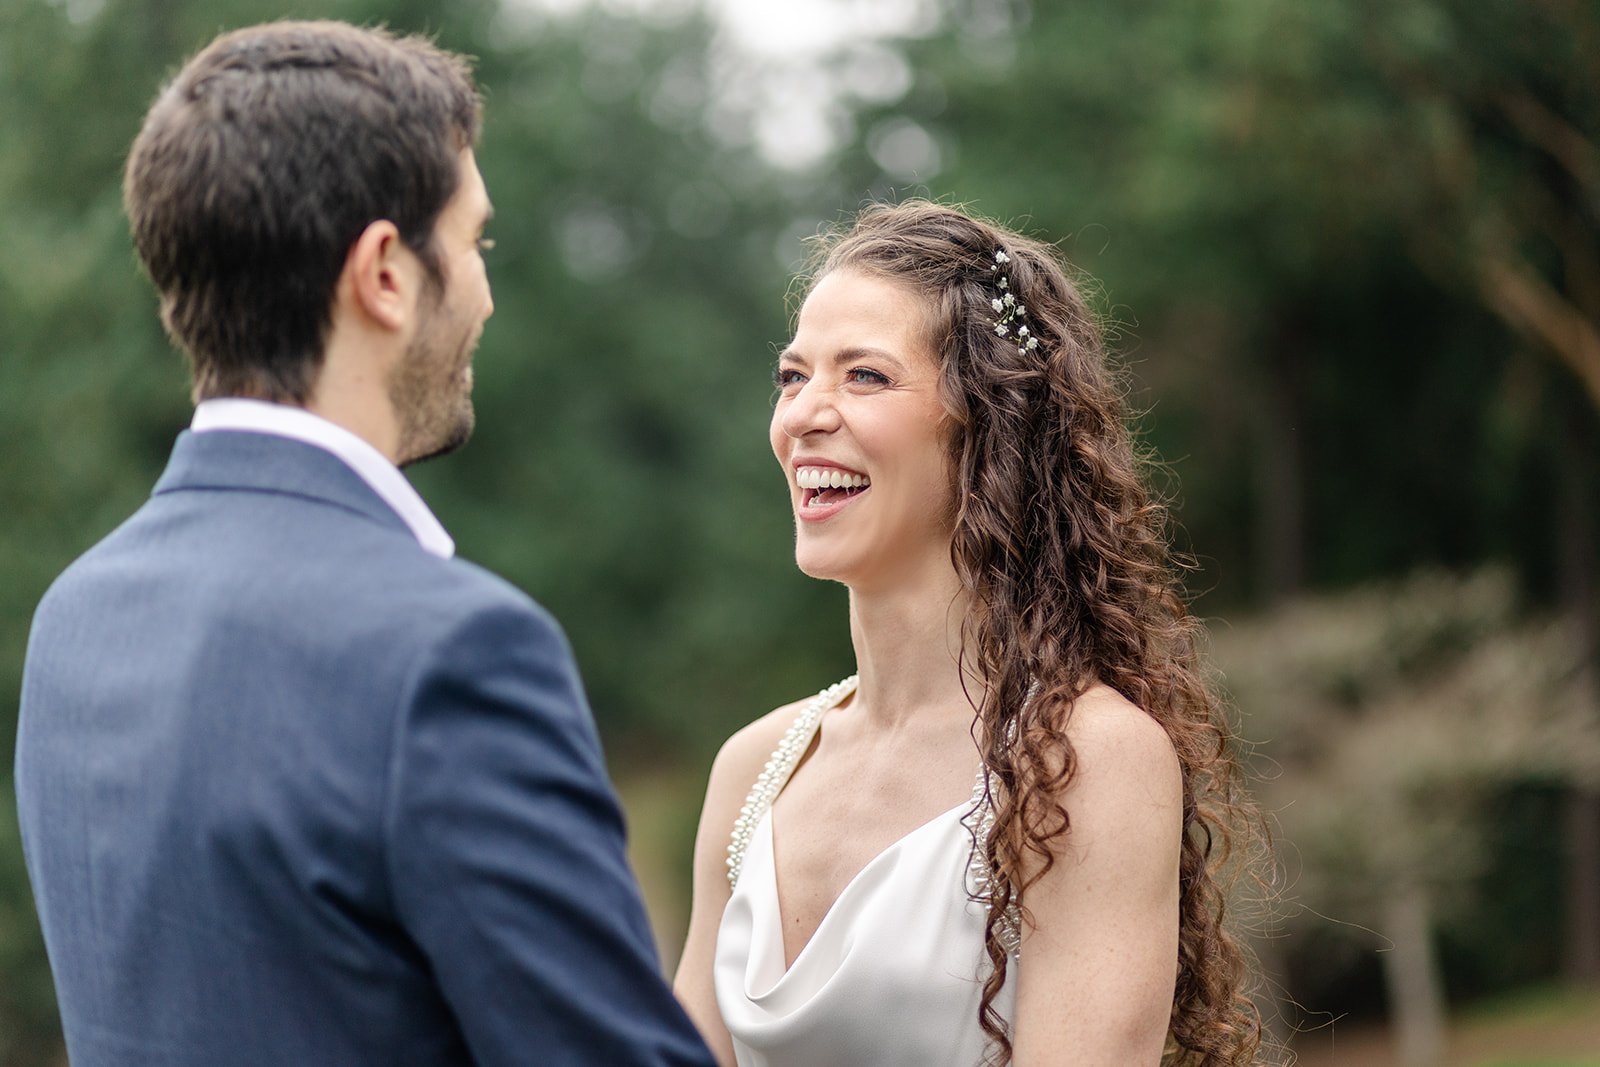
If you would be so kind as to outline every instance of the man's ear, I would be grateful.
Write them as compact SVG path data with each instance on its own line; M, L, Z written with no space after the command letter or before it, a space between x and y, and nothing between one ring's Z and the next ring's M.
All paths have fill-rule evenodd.
M420 280L420 264L415 255L403 242L394 223L387 220L378 220L369 224L350 248L337 287L339 293L347 300L350 310L369 320L380 329L403 330L410 322L414 313Z

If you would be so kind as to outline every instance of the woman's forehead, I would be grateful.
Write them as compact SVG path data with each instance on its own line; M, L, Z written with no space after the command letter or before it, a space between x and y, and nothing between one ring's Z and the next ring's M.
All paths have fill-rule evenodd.
M823 276L813 288L802 305L797 323L796 343L814 334L819 341L840 333L871 334L885 341L893 339L901 348L924 348L931 308L928 301L909 285L884 276L851 269L840 269Z

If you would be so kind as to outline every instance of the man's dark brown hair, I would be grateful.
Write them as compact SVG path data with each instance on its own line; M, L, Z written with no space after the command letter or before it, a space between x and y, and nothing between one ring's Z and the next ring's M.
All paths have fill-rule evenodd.
M475 144L480 127L480 101L467 61L424 40L333 22L278 22L235 31L219 37L189 61L153 104L130 152L123 193L136 249L159 292L163 323L192 360L196 398L243 396L302 404L311 393L329 328L335 284L351 245L373 220L391 220L437 286L443 274L431 240L435 221L459 185L460 152Z

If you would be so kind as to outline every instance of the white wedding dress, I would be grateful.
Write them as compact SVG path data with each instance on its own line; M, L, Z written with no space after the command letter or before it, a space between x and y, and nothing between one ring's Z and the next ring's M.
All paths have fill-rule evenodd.
M983 980L991 971L983 945L986 908L971 896L982 887L984 867L974 860L973 827L983 830L981 776L972 799L930 820L884 849L846 886L802 951L786 970L769 809L815 734L822 715L854 690L854 677L819 694L800 714L757 783L735 829L728 860L734 888L719 928L714 969L716 997L741 1067L975 1067L983 1058L987 1043L978 1022ZM1014 1017L1015 960L994 1006L1006 1020ZM1015 915L1005 928L1007 948L1016 951Z

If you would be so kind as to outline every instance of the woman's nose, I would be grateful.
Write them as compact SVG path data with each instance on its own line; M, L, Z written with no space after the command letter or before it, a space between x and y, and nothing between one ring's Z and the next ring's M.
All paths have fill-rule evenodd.
M840 417L835 401L835 394L828 386L813 379L806 382L785 406L780 422L781 427L788 437L797 439L813 432L827 432L838 428Z

